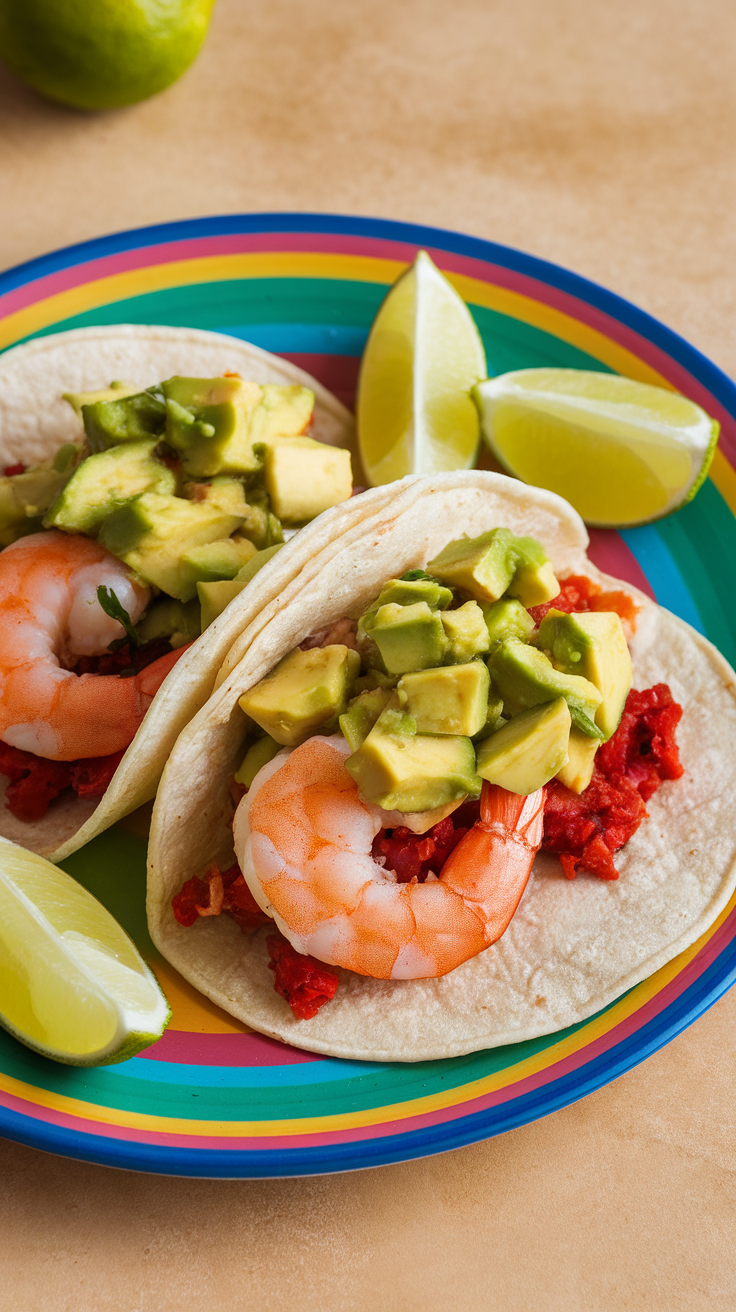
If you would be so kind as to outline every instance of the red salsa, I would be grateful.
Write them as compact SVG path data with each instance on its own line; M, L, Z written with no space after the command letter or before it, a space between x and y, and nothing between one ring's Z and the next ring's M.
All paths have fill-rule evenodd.
M639 608L628 594L620 591L603 591L600 586L587 576L570 576L562 581L560 594L550 601L528 609L537 626L552 608L565 613L577 613L593 611L613 611L633 626Z
M190 928L201 917L226 914L236 921L244 933L251 933L263 925L273 925L273 921L259 908L237 864L223 871L213 863L201 878L195 876L189 879L171 901L177 923ZM279 934L270 934L266 940L269 957L269 967L274 973L274 990L288 1002L297 1019L312 1019L321 1006L332 999L338 986L339 976L326 965L298 952Z
M105 757L83 759L73 762L49 760L0 742L0 773L11 779L6 794L6 805L13 815L26 823L44 818L50 803L66 788L71 786L78 795L85 797L96 797L104 794L124 753L120 751Z
M558 853L567 877L572 879L581 868L606 879L618 879L613 856L632 836L648 813L645 804L664 781L680 778L683 771L674 737L682 712L666 684L658 684L648 690L629 692L619 727L608 742L602 745L596 756L596 765L591 784L578 796L554 779L547 786L543 848Z

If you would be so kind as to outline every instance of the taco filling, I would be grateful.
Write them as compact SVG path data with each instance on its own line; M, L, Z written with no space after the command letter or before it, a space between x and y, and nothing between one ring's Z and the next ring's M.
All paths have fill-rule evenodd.
M52 457L29 469L17 462L5 468L0 483L0 772L7 777L6 806L18 821L41 821L54 799L69 789L84 799L102 797L164 679L184 652L238 595L292 531L352 494L350 454L309 437L315 396L308 386L248 383L235 373L213 378L173 377L144 391L118 382L99 392L65 394L80 420L80 441L64 443Z
M267 924L279 930L264 939L275 988L299 1019L311 1019L337 992L337 967L379 980L440 978L503 936L524 893L537 850L556 853L569 880L584 871L608 881L619 879L614 857L647 818L646 803L663 783L683 775L674 734L682 712L665 683L634 691L627 636L636 628L637 606L628 592L607 591L585 574L558 579L540 542L497 527L476 537L453 539L423 568L389 579L356 621L341 619L302 642L238 700L250 726L248 749L233 779L235 864L222 871L216 864L186 881L170 902L178 924L192 928L201 918L229 915L246 935Z

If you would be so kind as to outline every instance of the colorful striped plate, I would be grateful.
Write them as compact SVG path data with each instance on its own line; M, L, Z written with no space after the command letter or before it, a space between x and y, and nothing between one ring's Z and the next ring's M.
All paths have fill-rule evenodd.
M658 524L621 533L595 532L591 555L602 568L635 583L703 632L734 662L736 627L729 570L711 564L736 559L736 387L687 343L632 305L565 270L506 248L448 232L376 220L290 214L221 217L141 229L69 248L0 275L0 349L32 337L79 326L132 322L195 326L231 333L296 361L350 402L363 343L385 290L421 246L427 249L470 305L484 339L491 373L527 366L557 365L608 370L680 389L721 421L722 436L709 479L692 505ZM144 913L145 847L132 833L116 827L63 864L102 899L132 933L159 975L174 1009L171 1027L155 1047L121 1065L86 1072L40 1059L0 1031L0 1131L8 1137L72 1157L147 1171L209 1177L285 1176L340 1171L420 1157L486 1138L561 1108L634 1066L693 1021L729 987L736 971L736 898L700 942L591 1020L545 1039L434 1063L377 1065L320 1058L253 1034L201 998L158 957L147 935Z

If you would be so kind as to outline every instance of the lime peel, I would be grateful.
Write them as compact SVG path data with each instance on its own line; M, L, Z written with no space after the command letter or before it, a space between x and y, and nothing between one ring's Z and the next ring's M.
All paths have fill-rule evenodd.
M169 1005L155 977L117 921L82 885L41 857L5 839L0 839L0 1023L15 1037L40 1054L71 1065L90 1066L124 1061L160 1038L170 1018Z
M483 382L472 390L480 413L482 433L491 451L507 472L528 483L551 490L566 498L589 524L601 527L629 527L654 522L692 500L707 476L718 439L719 425L702 408L677 392L606 373L558 368L517 370Z

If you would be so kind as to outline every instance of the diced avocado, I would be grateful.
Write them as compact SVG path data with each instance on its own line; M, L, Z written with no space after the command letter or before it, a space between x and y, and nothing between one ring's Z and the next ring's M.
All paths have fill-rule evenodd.
M536 606L551 600L560 594L560 586L550 562L546 561L540 565L520 565L515 572L507 593L519 599L524 607Z
M273 546L283 544L283 533L280 519L272 512L266 490L260 487L248 487L248 509L242 532L252 541L259 551L267 549Z
M503 700L491 688L486 709L484 722L480 730L472 737L475 743L480 742L506 723L503 713Z
M243 591L247 583L234 579L209 582L198 582L196 586L201 609L200 614L200 628L202 633L223 612L233 599Z
M166 399L166 441L180 454L185 472L195 478L208 477L222 473L247 473L259 468L260 463L254 452L249 420L250 413L260 402L262 390L258 384L244 381L238 377L222 377L205 379L174 377L161 384L161 389Z
M513 536L508 529L496 528L474 539L466 537L451 541L438 556L428 563L426 570L448 584L468 592L477 599L493 601L501 597L512 580L515 564L511 552Z
M411 671L429 668L441 664L448 646L439 612L431 611L425 600L406 606L390 603L382 606L372 615L364 617L364 631L377 646L388 674L401 674Z
M428 811L468 795L478 796L481 785L475 767L475 752L469 738L457 736L436 736L396 732L390 705L383 712L361 746L346 762L346 768L357 784L363 799L386 809L407 812Z
M298 746L327 722L345 711L354 680L359 672L360 660L358 653L341 644L334 644L326 647L292 651L262 680L239 699L242 710L281 745Z
M599 689L602 699L595 716L595 721L607 740L617 728L632 681L631 659L619 615L614 612L600 612L569 614L551 610L541 622L537 642L538 647L547 652L556 668L568 674L578 674L587 679Z
M432 610L444 610L451 604L453 597L452 591L435 580L427 578L417 579L402 579L389 579L384 585L376 601L371 608L374 611L384 604L410 605L423 600Z
M67 482L71 471L61 472L52 467L42 466L25 472L0 478L0 546L5 546L37 527L30 521L35 521L44 513Z
M456 609L443 612L441 618L448 644L445 660L460 664L470 661L476 656L489 651L490 643L482 609L474 599Z
M251 416L251 434L253 443L268 442L288 437L295 437L304 434L311 422L315 398L312 390L299 385L263 384L260 404Z
M256 552L239 571L236 577L237 581L249 582L259 571L280 549L283 543L278 543Z
M514 716L508 723L484 740L477 748L477 771L481 777L516 794L527 795L536 791L557 774L567 761L571 722L570 711L563 696L552 701L532 708Z
M181 556L183 566L191 571L193 579L197 582L208 582L234 579L240 569L257 553L254 544L245 538L227 538L192 548Z
M349 498L352 493L352 473L350 452L306 437L283 438L266 445L264 451L264 482L275 514L286 523L303 523L314 518L325 510Z
M256 776L265 764L271 761L281 749L281 745L268 735L264 735L249 747L239 768L234 777L236 782L250 788Z
M468 663L425 670L406 674L400 679L397 690L400 702L414 719L419 733L472 737L481 730L486 720L491 677L482 661L472 661Z
M506 639L498 645L489 658L488 665L494 687L503 698L505 716L514 716L524 710L553 700L561 696L567 701L574 724L598 739L602 736L593 719L601 700L601 692L587 679L558 671L543 653L517 639Z
M538 604L559 594L559 586L543 547L533 538L516 536L506 529L498 527L474 539L465 538L452 541L426 568L448 583L468 592L478 600L495 601L507 591L526 606Z
M557 773L556 778L569 789L579 795L590 783L594 768L594 759L599 746L599 741L584 734L573 725L571 728L568 746L568 761Z
M207 477L220 473L248 473L260 468L260 460L254 449L254 444L301 434L310 421L314 400L311 390L298 386L264 385L245 381L235 376L207 379L175 377L161 384L167 408L166 440L180 453L184 469L192 477Z
M141 642L145 643L165 638L169 640L171 647L175 649L196 639L200 633L199 605L197 600L186 603L167 597L163 597L153 602L137 625L137 633Z
M393 689L397 686L399 675L388 675L375 668L371 668L357 679L354 686L354 693L359 694L366 691L373 691L377 689Z
M70 392L62 393L62 398L70 404L79 418L82 418L82 406L87 405L92 405L96 403L122 399L125 397L139 394L141 389L136 385L129 385L119 381L113 381L109 388L85 392L74 393Z
M229 604L247 585L255 575L280 548L281 544L277 544L262 551L257 551L238 572L234 579L205 583L197 583L197 590L201 607L200 623L202 632L222 613Z
M159 438L164 434L166 413L163 400L152 388L115 399L82 405L82 416L88 443L94 453L121 443L136 442L155 436Z
M491 603L481 603L489 638L489 646L508 638L517 638L524 642L528 640L535 627L534 621L520 601L508 598Z
M354 754L362 744L380 715L392 697L392 690L379 688L369 691L364 691L351 701L346 712L339 717L340 729L348 744Z
M115 511L103 521L99 536L102 545L129 565L141 578L182 601L188 601L196 595L196 586L189 572L181 563L181 556L193 547L228 536L241 525L241 518L221 509L214 498L209 502L193 502L171 495L147 492Z
M94 534L108 515L143 492L173 494L177 483L174 473L154 455L159 440L154 439L118 445L84 459L49 508L44 521L45 527L62 529L67 532Z

